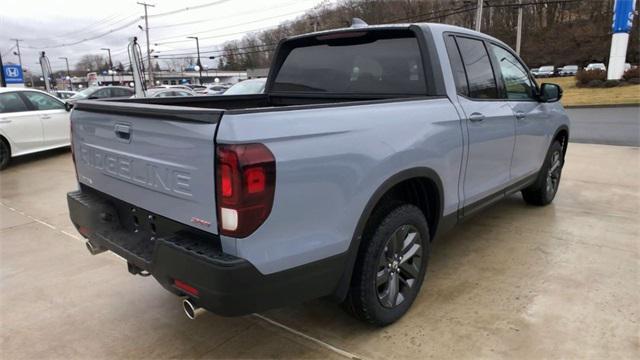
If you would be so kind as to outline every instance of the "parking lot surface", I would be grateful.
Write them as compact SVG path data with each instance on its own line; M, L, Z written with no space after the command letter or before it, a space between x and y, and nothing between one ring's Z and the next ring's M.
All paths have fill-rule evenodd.
M481 213L442 238L435 245L424 287L409 313L395 325L380 329L363 325L343 313L335 304L322 300L238 318L224 318L208 313L194 321L185 318L178 300L151 279L128 275L124 261L108 253L91 257L68 219L65 194L76 187L71 155L65 149L17 159L11 167L0 174L0 355L4 359L35 358L368 358L376 359L409 358L640 358L640 177L640 151L635 147L570 144L558 197L551 206L540 208L525 205L518 193Z
M632 146L640 146L640 106L624 106L571 108L565 109L571 120L571 141L583 143Z

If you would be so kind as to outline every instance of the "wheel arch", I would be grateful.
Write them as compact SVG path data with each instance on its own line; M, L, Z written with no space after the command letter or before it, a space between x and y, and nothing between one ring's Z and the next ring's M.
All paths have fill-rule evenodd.
M411 187L420 184L427 187L415 190L425 191L421 194L429 196L426 200L416 196L413 203L421 209L428 223L431 241L435 238L443 216L444 200L444 194L442 182L436 171L427 167L416 167L401 171L385 180L372 194L360 216L349 247L346 263L340 280L334 293L334 297L339 301L344 300L350 287L352 274L360 249L362 237L376 209L383 204L391 195L404 190L410 191ZM422 195L417 194L410 193L409 195ZM420 205L415 202L422 202ZM425 205L427 210L425 214Z
M562 146L563 152L563 156L566 155L569 139L569 130L568 126L564 125L563 125L556 129L556 130L553 137L551 143L548 145L550 146L557 140L559 140Z
M11 158L12 151L12 147L11 143L7 137L2 133L0 133L0 141L4 141L7 145L9 149L9 154Z

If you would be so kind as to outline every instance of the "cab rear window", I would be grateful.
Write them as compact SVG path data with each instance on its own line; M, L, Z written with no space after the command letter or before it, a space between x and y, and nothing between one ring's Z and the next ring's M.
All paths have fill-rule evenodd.
M411 32L404 32L401 36L380 38L373 34L345 39L324 40L320 37L310 45L293 47L286 57L275 79L272 91L314 93L398 95L426 95L426 82L418 42Z

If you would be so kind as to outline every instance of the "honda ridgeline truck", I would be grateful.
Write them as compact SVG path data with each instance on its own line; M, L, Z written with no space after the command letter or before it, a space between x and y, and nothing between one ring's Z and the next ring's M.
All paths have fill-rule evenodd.
M406 312L418 294L426 272L432 241L463 218L518 190L528 204L547 205L552 201L558 188L569 136L569 121L559 101L562 91L556 84L537 85L523 61L503 42L478 32L452 26L424 23L407 25L357 26L290 37L279 42L263 94L215 97L149 98L78 101L71 115L73 152L79 189L68 194L69 215L93 254L109 250L126 259L131 274L152 275L164 288L183 298L183 308L191 319L205 309L226 316L241 315L328 296L340 301L358 318L377 325L391 324Z

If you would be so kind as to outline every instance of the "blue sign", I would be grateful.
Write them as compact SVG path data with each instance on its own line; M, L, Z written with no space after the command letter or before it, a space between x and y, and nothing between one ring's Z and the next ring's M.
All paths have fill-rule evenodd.
M24 83L24 77L23 72L20 65L3 65L3 75L5 80L7 84L17 84Z
M616 0L614 6L614 11L612 29L613 33L629 33L631 30L633 24L633 20L635 9L636 0Z

